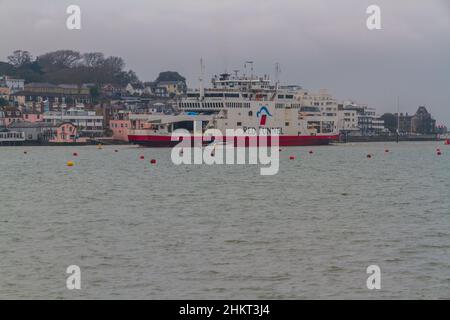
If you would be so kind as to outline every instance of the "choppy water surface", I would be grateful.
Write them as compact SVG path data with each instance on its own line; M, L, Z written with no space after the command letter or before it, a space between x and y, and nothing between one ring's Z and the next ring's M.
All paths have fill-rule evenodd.
M260 176L258 166L206 166L174 166L170 160L170 149L144 149L130 146L110 147L98 150L94 147L0 147L0 298L77 298L213 299L394 298L450 298L450 148L438 143L423 143L375 143L306 148L285 148L281 153L280 173L274 176ZM82 268L82 290L66 290L66 267L74 264ZM366 267L373 264L380 266L382 274L381 290L369 291L366 286ZM74 160L75 166L70 168L65 165L67 160ZM149 165L150 158L158 159L157 165ZM443 155L439 157L434 150L442 148ZM366 158L367 153L375 154L371 160ZM289 160L290 154L296 154L296 160ZM146 160L138 160L142 153Z

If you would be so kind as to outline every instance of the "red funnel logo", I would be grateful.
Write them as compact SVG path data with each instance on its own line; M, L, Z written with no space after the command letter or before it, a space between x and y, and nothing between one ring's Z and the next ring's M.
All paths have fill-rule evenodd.
M272 116L268 110L266 106L262 106L258 112L257 113L257 117L260 117L260 126L265 126L267 120L267 116Z

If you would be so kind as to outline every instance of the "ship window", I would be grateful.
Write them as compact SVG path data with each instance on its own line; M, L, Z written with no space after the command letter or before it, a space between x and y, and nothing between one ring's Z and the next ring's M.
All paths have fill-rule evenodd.
M289 126L289 122L285 122L285 126Z
M242 126L242 122L237 122L237 126Z
M248 114L248 116L253 116L253 112L251 111L249 111Z
M288 99L293 99L293 95L286 95L285 98Z

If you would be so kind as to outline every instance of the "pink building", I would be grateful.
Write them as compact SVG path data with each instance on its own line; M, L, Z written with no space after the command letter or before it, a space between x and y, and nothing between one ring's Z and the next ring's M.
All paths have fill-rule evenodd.
M2 111L0 112L1 124L7 127L14 123L23 121L22 120L22 115L21 111L16 108L8 107L7 107Z
M113 133L113 139L116 140L128 142L128 130L131 129L131 121L129 120L110 120L110 128Z
M30 122L32 123L39 122L43 121L43 116L42 114L34 113L24 113L23 116L23 121Z
M58 143L81 143L86 142L86 138L78 138L77 133L77 127L71 123L67 122L61 124L57 127L56 132L53 138L49 140L49 142Z

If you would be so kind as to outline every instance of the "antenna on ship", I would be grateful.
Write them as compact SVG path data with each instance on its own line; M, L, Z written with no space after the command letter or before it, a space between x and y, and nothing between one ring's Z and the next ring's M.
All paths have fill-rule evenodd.
M279 63L277 62L275 65L275 88L277 92L279 84L279 79L281 72L281 68Z
M200 75L199 79L200 85L200 100L203 100L204 96L203 77L204 79L204 65L203 58L201 58L200 61Z
M244 65L244 68L246 68L247 64L249 64L251 68L251 72L250 85L250 90L252 86L253 75L254 77L253 72L253 61L246 61Z

